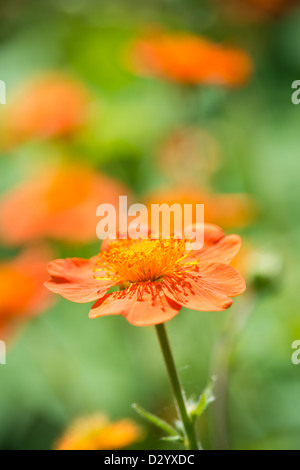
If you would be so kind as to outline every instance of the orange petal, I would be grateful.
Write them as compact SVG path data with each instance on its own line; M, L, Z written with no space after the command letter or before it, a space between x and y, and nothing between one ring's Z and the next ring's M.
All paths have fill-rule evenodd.
M237 254L241 246L241 238L237 235L230 235L223 238L213 245L209 247L203 251L203 249L198 252L193 252L193 256L194 255L199 258L200 263L206 262L221 263L229 264Z
M199 266L199 273L190 273L185 275L184 278L166 277L163 284L163 289L166 296L181 305L191 309L203 311L218 311L226 309L231 306L232 302L231 298L240 294L246 289L245 282L236 270L230 266L223 264L215 263L213 264L204 264Z
M83 303L95 300L104 295L107 291L112 286L112 282L106 281L100 281L94 278L94 270L96 257L87 260L85 259L74 258L60 259L53 261L48 265L48 270L51 277L45 284L46 287L53 292L59 294L63 297L74 302ZM101 277L101 273L97 272L97 276Z
M219 226L212 224L205 224L204 227L204 244L202 250L204 250L215 244L224 237L224 234L222 230Z
M182 307L171 299L167 299L164 294L161 283L150 282L133 285L131 288L125 290L107 295L97 301L90 312L89 317L94 318L107 315L122 315L132 324L136 326L150 326L165 322L174 317Z

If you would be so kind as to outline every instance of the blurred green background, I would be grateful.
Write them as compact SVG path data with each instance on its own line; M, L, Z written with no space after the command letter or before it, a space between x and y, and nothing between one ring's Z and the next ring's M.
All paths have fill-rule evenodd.
M241 234L245 243L255 247L260 253L269 252L283 263L279 281L266 288L252 282L248 295L235 300L232 308L225 312L212 313L184 310L167 325L183 384L188 395L199 395L214 371L212 364L217 354L221 378L217 387L217 400L205 413L199 423L199 432L204 448L257 449L300 449L300 367L291 363L292 342L300 338L299 265L300 259L299 184L300 162L299 140L300 108L291 103L291 83L300 77L300 10L296 6L292 12L262 21L250 22L223 15L214 1L187 0L111 1L81 0L13 1L0 4L0 78L7 84L7 104L11 100L17 87L39 73L50 70L68 73L84 84L93 97L93 118L88 128L63 146L94 168L126 184L139 201L149 191L168 183L168 175L161 173L156 156L160 143L171 132L190 123L201 126L214 136L221 150L221 165L212 177L211 185L216 193L248 193L254 197L259 208L257 219L246 228L229 230ZM133 327L123 318L113 316L89 321L87 305L74 304L59 298L53 307L29 321L15 340L7 347L7 365L0 365L0 449L49 449L73 418L103 410L113 421L129 416L147 428L146 439L132 447L150 449L177 448L162 441L158 431L142 423L130 407L134 401L168 419L174 419L171 393L154 329ZM214 87L197 87L186 94L177 84L134 75L125 64L124 51L129 41L151 25L157 24L170 31L187 31L234 44L249 51L254 63L254 74L249 84L235 91ZM58 142L32 140L9 150L2 149L0 157L1 194L25 179L30 169L60 149ZM48 241L57 256L93 256L99 248L99 242L82 245ZM2 259L12 259L20 250L2 245L0 251ZM248 308L250 313L242 328L238 325ZM228 381L221 382L224 372Z

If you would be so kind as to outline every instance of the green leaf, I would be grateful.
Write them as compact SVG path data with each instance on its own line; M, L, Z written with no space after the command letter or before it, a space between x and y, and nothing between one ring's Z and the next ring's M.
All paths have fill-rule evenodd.
M213 402L215 398L213 394L213 387L216 380L216 376L213 376L210 380L207 386L204 391L201 395L197 403L192 406L190 413L191 419L195 420L203 413L209 404Z
M184 442L184 438L182 436L176 435L178 436L167 436L162 438L162 440L170 442L177 442L182 443Z
M171 436L175 438L179 438L178 434L174 428L165 421L153 414L147 411L137 404L133 404L132 407L138 414L146 420L158 427Z

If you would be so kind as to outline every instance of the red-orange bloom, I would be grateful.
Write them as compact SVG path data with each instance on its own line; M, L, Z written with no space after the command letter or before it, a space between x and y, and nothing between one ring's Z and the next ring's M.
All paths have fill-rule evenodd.
M46 250L38 248L32 248L25 251L13 260L5 261L1 261L0 266L0 339L7 339L14 330L21 324L28 319L42 312L49 304L51 300L48 293L43 284L46 277L45 263L49 261L49 254Z
M167 204L171 206L178 203L184 209L184 204L192 204L193 208L197 204L204 204L205 220L209 223L217 224L223 227L242 227L247 225L253 221L257 213L257 208L255 202L251 196L246 194L233 193L225 194L215 194L211 193L206 190L202 190L193 186L182 185L171 188L153 191L146 199L146 204L150 212L152 204ZM150 226L152 230L161 233L161 224L159 227ZM179 226L172 227L174 232L182 230L181 221ZM175 224L175 220L171 221ZM195 218L195 213L192 214ZM196 218L193 222L196 223Z
M240 86L247 82L252 72L252 62L248 54L244 51L235 47L227 47L213 42L205 38L185 33L169 34L159 33L147 38L138 39L134 42L131 49L131 58L135 71L148 75L188 84L198 84L221 85L232 87Z
M225 236L219 227L212 225L205 225L204 247L199 251L189 251L187 241L172 238L168 240L157 239L119 240L104 244L105 248L95 257L88 260L75 258L52 261L47 267L51 277L45 284L53 293L58 293L68 300L82 303L97 300L90 312L90 319L108 315L123 315L132 325L145 326L159 324L169 320L175 316L183 306L192 309L203 311L219 311L228 308L233 303L231 298L240 294L246 289L244 281L236 270L228 265L240 249L240 237L236 235ZM117 285L121 290L107 294L108 289Z
M6 135L4 139L9 140L8 145L19 143L32 138L46 138L57 137L70 134L78 129L83 123L87 116L88 94L83 85L71 78L66 76L55 74L49 74L38 78L27 84L17 93L13 104L8 107L5 112L5 126Z
M72 163L67 165L49 167L39 172L33 181L22 184L10 192L0 200L0 237L6 244L15 245L42 238L47 237L63 240L79 242L91 241L96 239L96 208L103 203L109 203L118 208L119 196L128 193L124 186L110 178L94 171L85 165ZM95 213L95 219L90 215Z
M105 415L100 414L96 414L90 416L79 418L68 428L64 434L55 445L55 450L110 450L121 449L130 445L137 441L141 438L141 429L132 421L128 419L124 419L114 423L110 423Z

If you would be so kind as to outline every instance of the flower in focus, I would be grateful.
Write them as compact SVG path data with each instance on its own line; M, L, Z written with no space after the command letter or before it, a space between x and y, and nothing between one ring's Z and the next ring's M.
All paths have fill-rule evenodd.
M15 97L14 103L7 107L4 126L6 135L2 137L7 146L12 146L32 138L41 139L64 136L70 134L77 130L83 123L87 117L88 94L82 84L67 76L56 74L49 74L36 79L25 85L23 89L18 92Z
M178 203L184 209L184 204L192 204L192 208L197 204L204 204L205 222L216 224L225 227L242 227L247 225L253 221L257 212L255 203L249 195L243 194L215 194L211 193L206 190L201 190L191 185L190 186L182 185L183 186L153 191L146 199L146 204L150 213L152 204L167 204L171 206ZM170 230L175 232L182 231L183 226L176 226L177 222L175 219L170 222L174 224ZM162 233L161 225L158 227L151 225L151 230ZM193 212L193 218L197 215ZM196 223L195 219L192 223Z
M225 236L219 227L212 225L205 225L203 249L191 251L189 242L184 239L164 239L148 238L135 240L127 239L114 241L110 240L102 244L102 249L98 255L88 260L75 258L61 259L52 262L47 266L51 277L45 284L47 288L69 300L81 303L96 301L89 314L90 319L108 315L123 315L132 325L145 326L160 324L173 318L183 306L192 309L202 311L218 311L226 309L233 303L231 297L239 295L245 290L245 283L237 271L229 265L240 248L240 237L236 235ZM120 290L106 294L112 286L118 286Z
M43 285L46 277L46 273L45 264L49 261L50 255L47 250L40 248L32 248L27 249L14 259L0 262L0 339L8 339L18 326L30 318L44 311L50 304L51 300L48 292Z
M80 418L73 422L56 444L54 450L110 450L121 449L134 443L140 439L142 434L141 430L133 421L126 419L113 423L109 422L106 416L101 414L96 414L89 416Z
M96 208L103 203L109 203L118 208L119 196L128 192L123 185L106 176L97 173L85 165L75 163L65 164L49 167L38 173L34 180L23 184L12 190L0 200L0 237L7 245L15 245L25 243L29 241L46 237L68 241L81 242L96 240ZM95 220L91 215L95 215Z
M187 84L197 84L220 85L235 87L241 86L247 82L252 72L252 62L248 54L244 51L235 47L227 47L213 42L205 38L187 33L175 33L171 34L163 33L156 33L148 37L138 39L132 44L130 52L130 60L135 71L142 74L156 77Z

